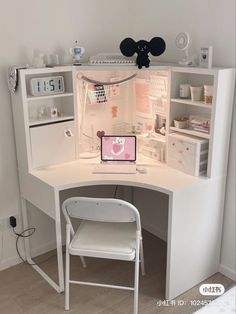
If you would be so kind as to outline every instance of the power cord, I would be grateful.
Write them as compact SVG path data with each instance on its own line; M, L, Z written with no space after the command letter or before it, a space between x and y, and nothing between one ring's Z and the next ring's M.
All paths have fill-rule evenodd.
M36 229L35 227L28 228L24 230L20 233L18 233L15 231L15 227L12 227L14 234L17 236L16 241L16 250L19 257L23 262L29 265L38 265L35 263L31 263L26 260L24 260L24 259L20 253L18 243L20 238L26 238L31 236L35 233ZM26 235L25 234L26 232L30 232Z
M31 227L24 230L20 233L18 233L15 231L15 227L12 226L12 229L15 235L17 236L16 241L16 250L19 257L24 263L32 266L33 265L39 265L44 263L50 259L54 256L55 256L55 254L51 256L50 256L44 260L40 262L36 263L31 263L24 259L21 254L19 250L19 245L18 243L20 238L26 238L31 236L35 233L36 229L35 227ZM26 234L27 233L29 234Z

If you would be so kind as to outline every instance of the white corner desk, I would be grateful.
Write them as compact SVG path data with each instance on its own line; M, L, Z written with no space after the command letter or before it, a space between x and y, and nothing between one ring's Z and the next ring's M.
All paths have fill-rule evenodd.
M118 185L136 187L153 190L168 196L168 203L165 208L168 210L166 299L172 299L218 271L219 264L227 165L235 83L235 69L219 68L180 67L176 65L166 65L154 64L150 68L138 70L135 66L60 66L51 68L31 69L22 69L18 71L19 82L17 91L12 94L12 103L18 164L24 228L28 227L26 206L28 201L55 220L59 283L55 283L37 264L32 266L59 292L64 291L60 198L64 191L85 186L100 185ZM126 126L136 126L141 122L139 105L143 98L135 91L139 81L147 81L150 89L148 104L148 118L153 107L165 114L166 124L166 148L170 143L169 139L172 132L203 138L209 141L206 177L194 177L170 168L164 164L146 165L147 173L126 175L92 174L92 160L80 160L82 154L90 149L82 149L87 142L83 137L93 139L96 131L105 130L107 134L127 134ZM189 84L193 86L209 85L213 87L212 104L179 98L179 84ZM208 134L196 129L179 129L174 126L174 119L187 115L201 117L211 126ZM103 98L102 104L96 93L91 95L89 88L91 83L107 86L118 84L117 93L108 89L108 97ZM51 77L57 79L63 77L65 84L65 92L58 94L47 91L46 85ZM32 90L32 83L37 78L38 83L44 81L44 92L36 97ZM48 109L56 106L60 115L56 117L45 115L46 105ZM25 238L27 260L31 262L29 239ZM158 109L157 104L161 92L162 106ZM166 150L167 162L174 155ZM150 104L150 100L154 94L157 102ZM152 114L153 121L157 118Z
M139 187L149 189L167 194L169 198L168 215L167 254L166 289L166 299L172 299L179 295L218 271L220 251L223 204L222 193L218 193L222 183L222 178L218 180L214 179L190 176L161 164L153 166L147 165L147 174L92 174L93 163L83 160L61 164L38 170L34 170L29 173L19 171L22 202L22 208L24 228L28 228L26 202L27 200L55 220L59 284L55 283L38 265L32 265L58 292L64 291L64 283L61 226L60 192L72 188L95 185L118 185ZM32 263L28 238L26 238L26 256L28 261ZM216 196L208 198L210 192Z

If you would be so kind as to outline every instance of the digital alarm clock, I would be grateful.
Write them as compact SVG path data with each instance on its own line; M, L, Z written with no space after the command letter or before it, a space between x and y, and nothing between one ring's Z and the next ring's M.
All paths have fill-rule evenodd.
M64 80L63 76L54 76L52 77L48 77L32 78L30 81L31 94L34 96L38 96L51 95L62 93L65 91L64 84Z

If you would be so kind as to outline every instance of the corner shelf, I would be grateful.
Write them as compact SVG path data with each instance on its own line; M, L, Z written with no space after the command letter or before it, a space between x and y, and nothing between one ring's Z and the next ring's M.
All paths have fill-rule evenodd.
M179 103L183 104L192 105L190 106L195 106L208 109L211 110L212 108L212 104L206 104L202 101L193 101L190 99L175 98L171 98L171 102Z
M189 129L182 129L174 127L170 127L170 130L173 131L181 133L190 135L199 137L207 139L210 139L210 134L197 131L196 131Z
M59 94L54 95L38 96L27 96L27 100L30 101L34 101L46 99L59 98L64 97L68 97L73 96L73 93L61 93Z

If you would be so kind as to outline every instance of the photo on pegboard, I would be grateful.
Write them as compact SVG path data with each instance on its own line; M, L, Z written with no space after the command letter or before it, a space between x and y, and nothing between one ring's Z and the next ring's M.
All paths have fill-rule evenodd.
M112 118L117 118L118 114L118 106L112 106L111 108Z

